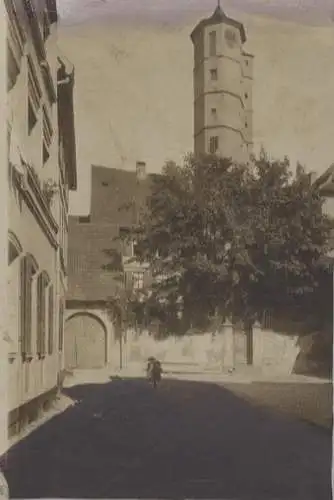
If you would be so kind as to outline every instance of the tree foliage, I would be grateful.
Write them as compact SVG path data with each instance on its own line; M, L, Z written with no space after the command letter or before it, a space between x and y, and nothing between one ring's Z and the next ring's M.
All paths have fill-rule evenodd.
M146 209L135 232L137 243L137 258L150 263L155 280L153 297L160 303L166 303L170 307L182 298L184 312L193 317L228 316L245 321L252 321L266 309L285 310L298 306L306 308L319 286L319 259L326 252L331 222L322 212L322 199L318 191L311 184L309 176L300 165L293 176L287 157L282 161L271 161L263 151L260 156L247 165L235 164L231 160L208 156L197 158L191 155L186 157L183 166L170 162L165 165L162 175L154 177Z

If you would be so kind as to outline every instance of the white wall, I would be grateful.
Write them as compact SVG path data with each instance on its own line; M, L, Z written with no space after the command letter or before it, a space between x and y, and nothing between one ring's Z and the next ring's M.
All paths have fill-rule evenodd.
M0 170L0 264L1 268L0 277L0 402L0 456L7 450L7 426L8 406L7 402L8 390L8 342L6 341L7 329L6 280L7 282L7 232L8 228L7 207L7 168L5 168L7 161L6 140L7 132L6 121L2 118L6 116L6 90L5 86L6 78L6 59L5 52L6 22L4 2L1 2L0 7L0 72L1 76L0 105L0 115L2 119L0 122L0 150L2 161L2 167Z
M334 197L326 197L324 201L323 208L323 212L327 215L334 218Z
M35 213L27 204L10 179L8 184L7 167L2 169L5 178L4 185L9 188L7 201L9 222L9 228L18 240L22 248L22 252L9 268L7 275L8 309L9 313L8 332L10 338L8 367L9 375L9 400L8 409L11 410L54 388L57 384L61 358L58 347L59 333L59 326L58 322L59 312L60 287L58 286L60 273L57 256L57 250L50 242L42 228ZM57 103L50 103L28 26L23 17L19 21L26 29L25 34L27 39L23 51L20 72L14 86L7 94L7 107L6 114L11 127L11 143L15 142L15 151L18 147L25 161L32 166L41 184L50 179L57 183L59 182ZM36 302L37 285L34 279L33 289L32 326L32 358L30 362L23 362L20 350L19 330L20 302L20 259L27 253L33 254L38 266L38 273L46 271L54 288L53 343L53 353L39 360L36 350L37 318ZM31 57L42 94L36 123L30 135L28 133L28 73L27 54ZM56 91L57 66L56 26L52 24L50 35L46 43L47 57L51 71L53 83ZM43 120L43 104L47 109L53 130L48 160L43 164L42 149ZM45 208L28 188L33 199L34 210L38 212L56 241L57 237L55 230L47 220ZM59 223L59 203L54 202L50 209L55 223ZM17 165L21 163L18 153L14 154L11 149L11 161ZM46 350L47 352L48 322L48 306L46 306ZM25 15L23 8L20 14Z
M214 335L210 333L180 337L169 337L164 340L156 340L145 331L140 336L131 331L127 332L127 342L124 355L127 364L143 364L149 356L156 356L163 364L196 365L204 369L228 369L235 365L238 356L232 352L236 346L236 340L232 332L232 326L228 324L222 328L221 332ZM300 349L297 345L298 336L287 336L276 333L270 330L264 330L255 327L253 333L253 354L254 358L253 365L256 369L271 374L282 374L287 375L291 373L296 359ZM244 358L242 365L246 363L246 354ZM246 349L246 341L243 345Z

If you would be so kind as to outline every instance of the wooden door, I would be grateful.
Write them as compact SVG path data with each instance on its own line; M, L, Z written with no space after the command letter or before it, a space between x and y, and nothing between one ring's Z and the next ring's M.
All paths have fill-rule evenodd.
M65 327L65 365L67 369L89 369L100 368L104 366L106 362L106 332L104 327L99 320L87 314L78 314L67 321Z

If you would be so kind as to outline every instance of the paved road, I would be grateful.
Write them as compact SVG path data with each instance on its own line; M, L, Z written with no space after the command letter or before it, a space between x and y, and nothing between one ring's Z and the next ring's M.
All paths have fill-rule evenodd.
M252 407L222 387L213 384L172 380L166 381L155 392L143 379L113 380L106 384L87 384L67 389L69 395L81 402L44 425L12 449L8 457L5 471L9 484L11 497L124 498L203 498L255 500L330 500L331 436L315 427L277 415L269 411Z

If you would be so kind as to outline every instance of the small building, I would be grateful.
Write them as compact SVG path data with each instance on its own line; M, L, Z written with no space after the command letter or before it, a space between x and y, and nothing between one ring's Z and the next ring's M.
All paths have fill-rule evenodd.
M73 104L74 68L60 57L57 48L57 9L55 0L26 0L22 2L5 0L8 27L7 38L7 70L8 206L9 231L8 236L8 281L7 285L8 329L8 395L10 435L17 433L29 422L37 417L56 395L59 388L63 366L63 338L65 295L67 284L67 250L69 191L76 189L76 153Z
M324 199L323 208L323 212L330 217L333 221L333 228L331 240L330 245L332 249L329 253L328 257L334 257L334 163L329 168L314 180L313 185L315 187L319 190Z
M140 208L143 204L149 191L150 175L146 175L145 162L137 162L136 171L129 171L92 165L91 182L91 206L89 215L69 217L69 287L66 298L65 357L65 365L68 370L79 368L84 369L102 368L106 366L118 367L125 362L125 353L119 331L120 325L114 318L113 304L117 298L121 299L127 289L142 287L146 278L146 271L142 266L131 261L135 251L132 242L126 243L121 236L138 221Z
M205 154L217 154L226 158L230 157L235 161L247 161L252 151L253 136L252 101L253 67L253 56L245 51L243 47L246 40L246 35L244 27L241 23L227 16L218 5L211 17L201 20L194 29L191 34L194 50L194 70L193 74L194 90L194 150L196 155Z

